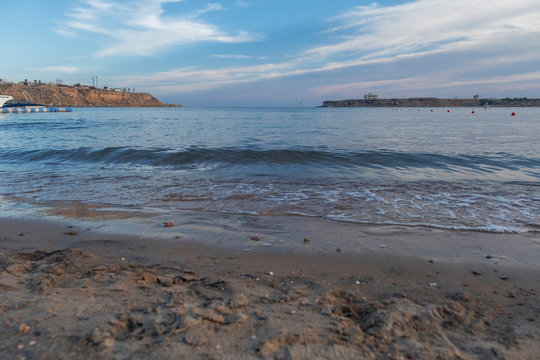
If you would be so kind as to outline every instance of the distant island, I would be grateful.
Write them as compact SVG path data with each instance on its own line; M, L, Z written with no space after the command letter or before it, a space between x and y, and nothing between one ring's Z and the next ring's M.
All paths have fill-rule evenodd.
M4 82L0 82L0 94L13 96L15 102L38 104L49 106L78 107L182 107L182 105L170 105L162 102L148 93L142 93L132 92L131 89L109 88L98 88L94 86L82 85L78 84L74 85L65 85L54 83L30 82L25 81L20 83Z
M540 107L540 99L518 98L479 98L479 96L475 96L469 99L447 99L431 97L405 98L379 99L377 95L368 94L362 99L353 99L329 101L324 101L322 107L483 107L487 106L500 107Z

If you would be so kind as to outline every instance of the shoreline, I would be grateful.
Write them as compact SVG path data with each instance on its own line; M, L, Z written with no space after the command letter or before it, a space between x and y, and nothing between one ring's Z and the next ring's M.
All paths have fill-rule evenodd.
M161 358L292 358L437 358L534 358L540 334L540 308L537 294L540 290L539 241L534 234L498 234L443 231L430 229L350 224L315 218L256 216L186 212L174 219L167 213L152 216L95 209L97 213L76 207L58 207L56 214L48 210L29 217L28 212L6 211L0 219L0 279L1 297L0 320L4 325L0 355L33 358L121 358L157 356ZM173 221L173 227L163 227L163 221Z

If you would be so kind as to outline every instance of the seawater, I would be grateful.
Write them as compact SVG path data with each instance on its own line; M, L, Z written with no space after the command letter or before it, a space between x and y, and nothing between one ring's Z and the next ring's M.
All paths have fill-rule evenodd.
M502 108L475 109L474 115L471 108L434 109L346 108L224 108L215 109L165 108L77 108L71 113L0 115L0 195L40 202L71 201L159 211L195 210L236 214L305 216L368 224L392 224L493 232L540 232L540 108Z

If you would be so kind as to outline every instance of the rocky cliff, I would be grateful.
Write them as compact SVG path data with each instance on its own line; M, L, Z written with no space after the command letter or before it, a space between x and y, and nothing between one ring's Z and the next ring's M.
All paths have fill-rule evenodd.
M182 105L168 105L163 103L158 99L147 93L133 93L102 89L86 86L46 85L29 85L0 83L0 94L13 96L15 101L22 101L50 106L91 107L173 107Z

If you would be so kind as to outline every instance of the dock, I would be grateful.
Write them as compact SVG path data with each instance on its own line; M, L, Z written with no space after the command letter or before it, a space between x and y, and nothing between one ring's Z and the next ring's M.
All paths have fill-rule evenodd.
M31 113L52 112L72 112L72 108L70 107L33 107L27 106L29 107L4 107L0 108L0 113Z

